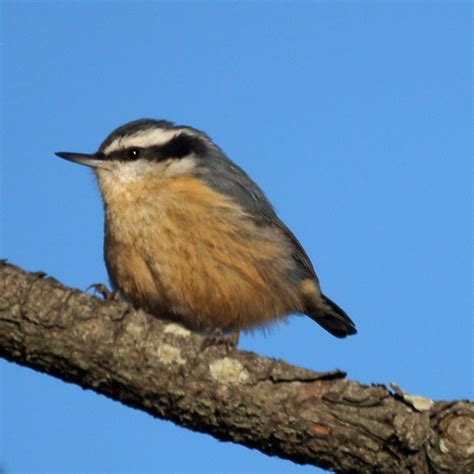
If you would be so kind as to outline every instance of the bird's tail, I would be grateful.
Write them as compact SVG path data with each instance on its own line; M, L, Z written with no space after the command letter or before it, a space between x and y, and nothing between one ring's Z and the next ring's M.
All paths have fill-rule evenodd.
M325 295L321 295L322 297L319 304L317 306L310 308L306 314L330 333L336 337L343 338L357 333L355 324L343 310Z

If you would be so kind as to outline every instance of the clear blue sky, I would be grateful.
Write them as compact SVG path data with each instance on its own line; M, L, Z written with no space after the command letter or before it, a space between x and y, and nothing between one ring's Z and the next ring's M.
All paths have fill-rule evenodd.
M388 383L394 381L408 391L439 399L469 398L473 395L471 273L471 157L472 149L471 4L458 2L39 2L2 1L2 163L1 256L29 270L44 270L69 286L85 289L92 283L108 281L102 257L103 218L101 201L91 171L54 157L54 150L93 151L114 127L140 117L165 118L206 130L261 186L312 257L326 292L357 321L359 335L343 341L333 338L308 319L293 317L289 324L242 338L241 347L317 370L340 368L362 382ZM1 360L1 464L7 473L92 471L315 472L311 469L188 431L46 375Z

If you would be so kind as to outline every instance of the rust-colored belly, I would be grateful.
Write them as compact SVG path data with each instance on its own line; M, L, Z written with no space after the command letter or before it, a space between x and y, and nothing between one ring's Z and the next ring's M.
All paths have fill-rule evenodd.
M299 294L288 283L286 275L293 264L285 240L270 229L257 227L237 205L212 190L201 181L190 177L182 177L164 183L157 189L134 189L117 199L107 203L106 254L107 267L113 284L137 307L141 307L159 317L173 318L192 328L204 331L246 329L263 325L290 312L302 310Z

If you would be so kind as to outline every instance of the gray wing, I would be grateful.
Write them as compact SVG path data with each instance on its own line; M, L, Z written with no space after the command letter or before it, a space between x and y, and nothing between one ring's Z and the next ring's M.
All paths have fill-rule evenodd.
M257 225L274 227L285 235L292 249L292 256L296 264L300 278L313 278L318 281L314 268L309 257L296 237L288 227L280 220L271 204L257 184L249 177L245 171L224 155L220 149L215 149L215 154L210 156L198 171L198 176L209 184L213 189L230 197L240 205L254 220Z
M319 285L319 280L317 276L313 265L309 257L304 249L296 237L290 229L276 216L277 222L272 224L275 225L283 232L291 243L293 250L293 257L300 269L304 270L304 278L312 277Z

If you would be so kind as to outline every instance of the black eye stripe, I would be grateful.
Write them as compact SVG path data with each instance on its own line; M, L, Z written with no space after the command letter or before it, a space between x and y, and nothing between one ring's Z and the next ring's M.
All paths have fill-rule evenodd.
M194 153L194 154L201 155L205 153L207 148L206 142L202 138L185 133L181 133L172 138L170 141L162 145L156 147L156 152L155 159L163 160L173 158L179 159Z
M199 155L203 155L207 150L208 144L203 138L185 133L181 133L172 138L171 140L163 144L143 148L134 146L112 152L106 158L110 160L125 161L131 161L141 159L145 159L151 161L163 161L169 159L180 159L192 154Z

